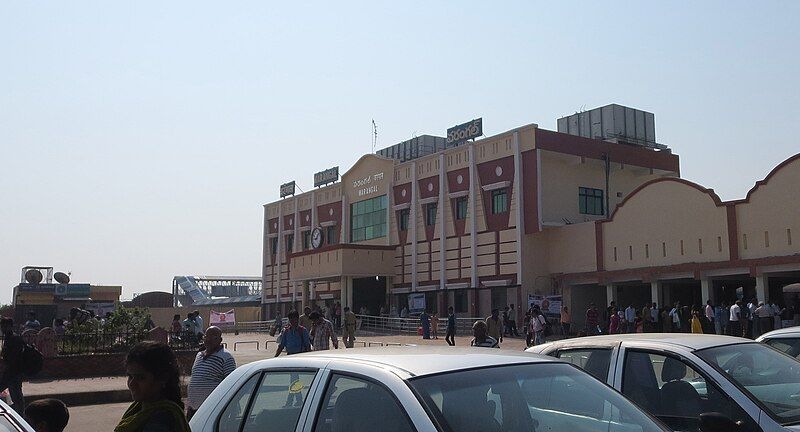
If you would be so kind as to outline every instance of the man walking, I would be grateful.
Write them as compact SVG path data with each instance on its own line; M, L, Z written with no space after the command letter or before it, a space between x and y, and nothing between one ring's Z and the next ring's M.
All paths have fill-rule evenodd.
M503 324L500 318L498 309L493 309L490 316L486 318L486 331L487 335L497 340L502 343L503 341L502 330Z
M13 404L12 408L23 416L25 405L22 389L23 371L23 356L25 344L21 337L14 334L14 323L12 318L4 317L0 321L0 330L4 336L1 357L4 368L0 382L0 391L7 388Z
M430 317L424 309L419 318L423 333L422 336L423 339L430 339Z
M454 338L456 331L456 321L454 311L454 309L451 305L448 309L448 315L445 339L449 346L454 346L455 342Z
M211 326L205 332L203 341L205 349L197 353L191 372L191 376L187 392L188 397L187 412L187 420L191 418L200 406L220 383L237 367L234 358L222 345L222 332L219 327Z
M514 304L510 304L509 311L509 319L510 333L512 336L519 337L521 336L518 331L516 320L517 316L516 311Z
M311 333L312 347L312 351L329 350L330 348L330 343L332 342L335 349L338 349L338 340L334 330L332 322L326 319L318 312L312 312L310 315L313 325Z
M287 316L289 323L282 330L278 339L278 347L274 357L278 357L285 348L287 355L297 354L303 352L311 351L311 343L309 334L307 329L299 325L299 313L295 310L291 310Z
M731 336L735 336L742 337L742 332L741 321L742 317L741 312L741 301L737 300L730 308L729 315L728 334Z
M356 316L347 305L344 309L344 327L343 340L346 348L353 348L354 346L356 328L357 324L357 320Z

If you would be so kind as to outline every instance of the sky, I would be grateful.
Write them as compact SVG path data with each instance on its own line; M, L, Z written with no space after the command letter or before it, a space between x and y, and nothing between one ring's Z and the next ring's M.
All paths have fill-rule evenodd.
M260 275L263 204L278 199L279 184L295 179L303 191L312 188L313 173L337 164L343 172L372 147L372 118L377 124L379 149L421 134L443 135L448 127L481 116L487 136L530 123L555 131L558 117L615 102L655 113L657 138L681 157L682 177L714 189L724 199L741 198L776 165L799 151L798 130L800 114L800 1L610 2L411 2L383 1L361 2L48 1L0 2L0 288L0 302L9 303L23 265L42 265L72 273L73 282L124 285L123 298L154 290L170 291L173 275Z

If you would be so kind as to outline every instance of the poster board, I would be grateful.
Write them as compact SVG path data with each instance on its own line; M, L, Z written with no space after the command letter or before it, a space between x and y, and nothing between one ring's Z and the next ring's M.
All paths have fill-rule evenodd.
M233 309L226 312L219 312L211 310L209 320L210 325L219 327L226 326L231 326L236 324L235 311Z

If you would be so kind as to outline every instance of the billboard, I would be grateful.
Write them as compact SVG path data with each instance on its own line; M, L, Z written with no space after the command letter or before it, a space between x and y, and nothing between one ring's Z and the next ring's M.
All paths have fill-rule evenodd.
M225 312L210 311L210 315L209 320L210 324L214 326L229 325L236 325L235 311L233 309Z
M563 300L561 295L548 295L550 296L532 295L528 294L528 307L535 305L539 306L542 312L546 315L560 315Z
M339 177L339 166L330 168L320 172L314 174L314 187L318 187L321 186L338 181Z
M291 182L283 184L280 187L280 197L283 198L290 195L294 195L295 193L295 189L296 185L295 181L291 181Z
M424 310L426 306L425 297L425 293L417 293L413 294L409 294L408 299L408 307L410 312L420 312Z
M466 141L483 135L482 128L482 117L471 121L448 129L447 134L446 143L448 147L460 144Z

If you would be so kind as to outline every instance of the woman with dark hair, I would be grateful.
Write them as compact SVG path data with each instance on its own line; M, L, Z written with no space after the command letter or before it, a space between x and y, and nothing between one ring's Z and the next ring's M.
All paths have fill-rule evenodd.
M134 401L124 414L114 432L159 432L166 431L189 432L189 427L183 412L180 387L180 374L176 356L168 345L146 340L135 345L128 354L126 360L127 384Z

